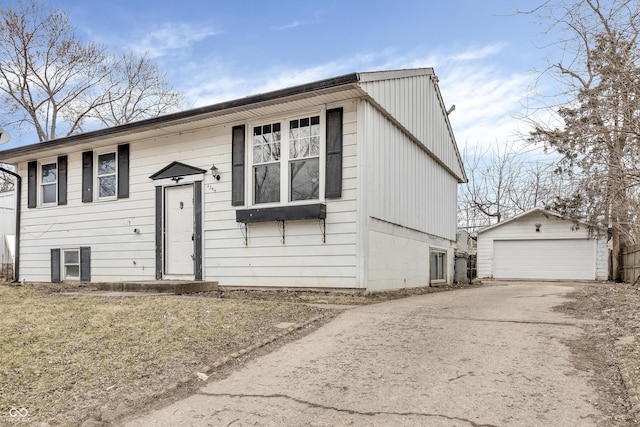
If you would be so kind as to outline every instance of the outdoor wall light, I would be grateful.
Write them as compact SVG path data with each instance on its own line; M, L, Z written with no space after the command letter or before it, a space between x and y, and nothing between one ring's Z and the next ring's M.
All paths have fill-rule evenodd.
M536 232L540 232L541 223L540 225L540 223L536 223L535 226L535 230Z
M216 164L212 164L212 167L210 168L211 174L214 178L214 179L218 181L220 180L219 169L214 165Z

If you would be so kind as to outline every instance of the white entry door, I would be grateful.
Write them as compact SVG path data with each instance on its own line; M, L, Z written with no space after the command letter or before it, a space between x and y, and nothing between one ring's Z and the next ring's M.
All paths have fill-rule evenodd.
M165 195L165 263L165 276L180 276L176 278L194 278L194 268L194 195L193 184L175 187L167 187Z

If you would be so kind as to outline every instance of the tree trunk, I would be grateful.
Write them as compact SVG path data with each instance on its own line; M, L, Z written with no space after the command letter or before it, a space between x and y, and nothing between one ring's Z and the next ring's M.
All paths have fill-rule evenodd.
M611 265L611 279L616 282L622 282L622 267L620 261L621 257L620 232L614 227L611 231L611 237L612 249L611 256L612 260Z

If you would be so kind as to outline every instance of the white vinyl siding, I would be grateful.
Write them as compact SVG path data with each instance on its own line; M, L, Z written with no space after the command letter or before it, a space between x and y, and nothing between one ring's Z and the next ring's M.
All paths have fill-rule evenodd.
M156 186L176 185L169 179L153 181L149 177L175 161L208 171L214 163L219 169L220 181L207 173L184 177L180 184L202 180L203 279L219 281L220 286L242 286L388 289L394 287L425 286L429 281L429 253L433 249L446 251L447 279L452 280L453 244L456 234L456 187L460 177L455 173L456 149L444 123L436 89L420 86L432 84L428 77L411 90L434 91L425 101L402 91L395 95L406 111L415 102L424 122L412 137L398 128L398 124L382 113L356 85L336 88L305 96L231 109L181 122L146 128L134 133L115 134L107 140L93 139L81 144L57 147L46 155L67 155L67 205L46 209L27 209L24 197L21 248L21 277L28 281L50 281L50 248L91 247L91 280L95 282L155 280ZM295 201L299 203L326 203L326 224L313 220L286 221L284 233L275 222L249 223L246 231L236 220L236 210L253 206L251 147L252 126L281 121L283 132L288 132L290 119L320 115L322 136L324 132L325 110L343 108L342 197L324 200L324 188L320 186L317 199ZM130 144L129 171L129 198L82 204L82 152L109 153L118 144ZM246 125L245 206L237 207L231 205L231 170L232 128ZM317 161L321 185L324 181L325 151L312 159ZM393 268L384 270L382 261L389 260L389 247L395 247ZM424 147L436 153L439 143L447 160L436 161ZM18 165L18 172L26 177L29 157L25 156ZM289 188L289 163L282 163L281 175ZM281 204L289 203L289 189L281 191ZM378 105L391 100L391 95L384 94ZM94 180L98 174L94 164Z
M195 177L203 180L203 279L219 281L220 285L236 286L265 286L337 288L354 288L358 286L356 278L356 102L325 104L331 108L344 107L343 194L341 198L327 201L326 243L322 243L322 233L318 220L287 221L286 226L286 244L282 244L280 231L274 222L249 224L247 246L240 226L235 217L236 207L231 206L231 128L239 122L147 139L138 139L130 145L130 195L129 199L109 200L102 203L81 203L82 149L68 155L68 205L45 210L31 209L24 215L21 260L21 275L28 281L50 281L49 254L50 248L90 246L92 253L92 281L154 280L155 276L155 183L149 177L175 160L207 171L213 163L218 167L221 178L218 182L208 173ZM286 112L281 104L271 107L281 116L292 117L307 100L288 105ZM245 111L247 117L258 116L263 109ZM19 172L26 177L27 163L20 163ZM57 216L64 217L64 221L52 221L52 210ZM27 211L24 197L23 212Z
M15 210L15 190L11 191L5 192L0 192L0 264L9 264L13 262L13 258L15 247L13 237L7 237L10 236L15 236L15 227L16 223Z
M361 114L365 124L369 124L362 139L366 146L366 167L363 171L366 175L367 192L366 196L368 216L453 241L456 239L457 192L457 179L430 157L426 152L399 130L385 117L370 104L363 101Z
M455 140L446 115L446 109L440 96L431 79L438 79L433 75L415 75L397 79L397 74L392 72L381 72L379 73L365 73L364 80L370 75L373 80L361 82L363 89L370 94L381 107L397 120L429 150L445 164L462 181L464 174L463 167L458 153L454 148Z
M220 281L220 285L239 286L257 286L339 288L355 288L359 286L356 276L356 165L356 102L329 104L327 108L344 108L343 149L343 193L341 198L326 200L326 243L322 243L322 231L318 220L298 220L285 222L285 245L278 224L271 221L262 223L249 223L247 229L247 243L245 247L242 226L235 221L235 208L231 206L231 169L230 134L226 133L213 137L214 162L221 170L222 180L209 189L205 186L205 200L204 211L214 213L205 217L204 231L205 277ZM289 132L289 119L314 116L318 114L302 115L290 112L284 116L282 132ZM251 138L254 128L250 124L247 148L251 157ZM321 162L320 177L324 180L324 162ZM324 187L320 187L320 199L324 196ZM320 131L324 133L324 117ZM295 203L308 203L314 201L299 201ZM288 197L288 191L283 193Z

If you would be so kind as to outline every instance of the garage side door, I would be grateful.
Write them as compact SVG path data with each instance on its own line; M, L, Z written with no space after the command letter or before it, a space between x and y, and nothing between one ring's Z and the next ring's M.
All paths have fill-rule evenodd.
M558 280L595 280L595 240L581 239L565 240L524 240L494 241L493 272L494 278L503 279L535 279Z

